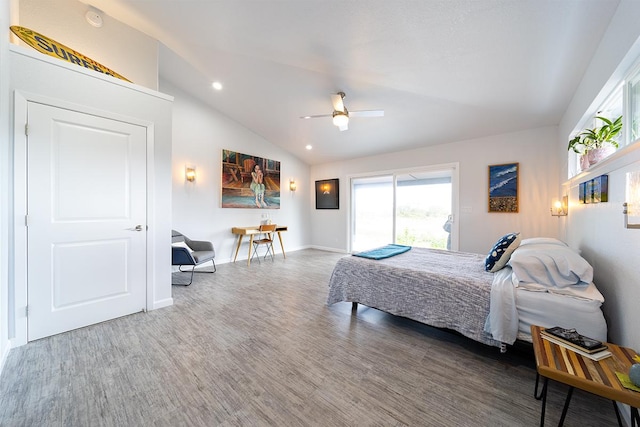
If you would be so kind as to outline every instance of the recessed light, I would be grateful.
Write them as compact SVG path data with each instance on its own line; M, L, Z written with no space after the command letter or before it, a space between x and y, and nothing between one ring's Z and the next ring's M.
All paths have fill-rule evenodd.
M310 116L304 116L303 119L309 119L312 117Z
M306 145L306 147L304 147L308 150L311 150L312 148L312 146L310 145Z
M223 87L221 83L217 81L216 81L212 83L212 88L219 91L220 89L221 91Z

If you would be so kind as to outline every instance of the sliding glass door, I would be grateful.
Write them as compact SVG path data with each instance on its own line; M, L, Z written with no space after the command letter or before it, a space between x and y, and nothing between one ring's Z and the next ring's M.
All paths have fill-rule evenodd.
M356 252L381 246L391 243L403 244L418 247L452 249L452 235L455 231L453 215L454 188L453 184L454 168L449 167L436 170L416 171L397 173L379 176L352 178L351 251Z

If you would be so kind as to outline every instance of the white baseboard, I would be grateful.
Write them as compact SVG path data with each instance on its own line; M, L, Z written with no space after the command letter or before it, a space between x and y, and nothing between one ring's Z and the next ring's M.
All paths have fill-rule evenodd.
M166 307L173 305L173 298L165 298L167 299L156 301L154 301L153 305L152 310L154 310Z
M331 252L348 254L349 252L343 249L334 248L328 247L319 246L311 245L313 246L309 246L309 248L314 249L326 251Z

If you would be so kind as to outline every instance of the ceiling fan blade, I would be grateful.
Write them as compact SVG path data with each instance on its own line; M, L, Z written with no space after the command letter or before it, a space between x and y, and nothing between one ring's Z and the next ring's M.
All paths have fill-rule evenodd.
M352 117L383 117L384 115L384 111L382 110L363 110L359 111L349 111L349 116Z
M336 94L332 94L331 97L332 103L335 111L339 111L344 112L344 109L343 96L340 92Z
M327 117L332 117L332 114L323 114L321 115L314 115L302 116L299 118L304 119L316 118Z

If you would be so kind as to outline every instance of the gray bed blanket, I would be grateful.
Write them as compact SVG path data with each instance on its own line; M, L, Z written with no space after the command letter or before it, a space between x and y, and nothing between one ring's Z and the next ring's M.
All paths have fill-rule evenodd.
M484 270L484 256L477 254L414 247L411 251L390 258L379 260L373 260L351 256L342 257L336 264L329 282L329 293L327 301L329 305L342 301L355 302L396 315L408 318L436 327L452 329L472 339L499 348L501 344L483 330L490 307L490 297L493 274Z

